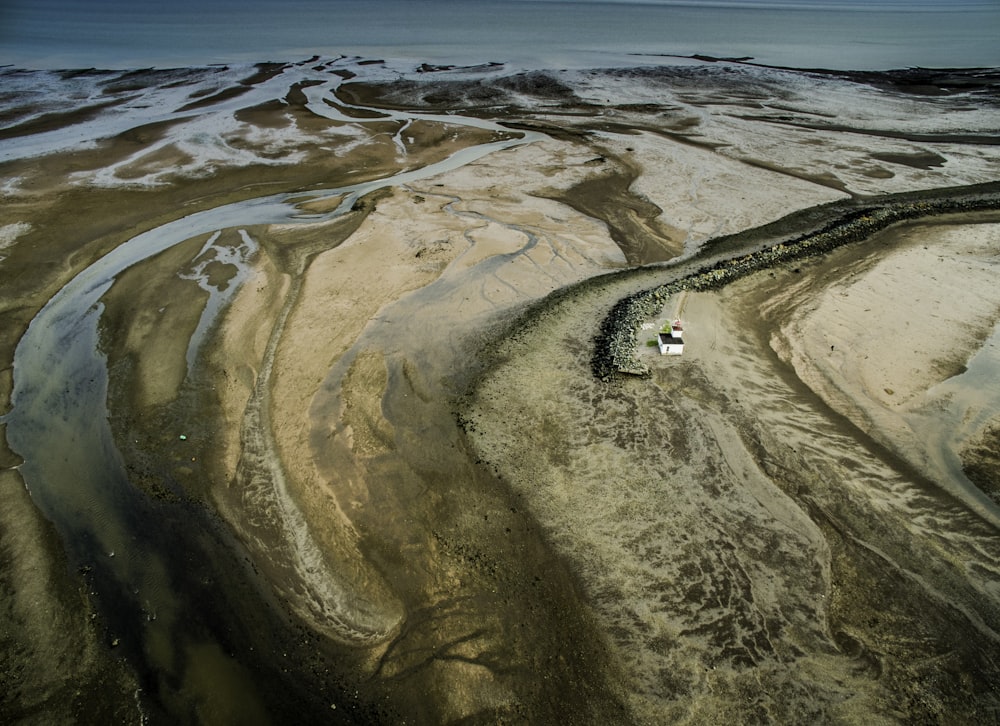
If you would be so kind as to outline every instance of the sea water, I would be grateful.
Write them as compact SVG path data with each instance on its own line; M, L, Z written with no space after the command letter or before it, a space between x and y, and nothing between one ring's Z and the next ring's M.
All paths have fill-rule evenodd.
M805 68L866 69L1000 66L1000 2L996 0L839 2L835 0L707 0L699 3L676 0L492 0L178 0L168 3L149 3L138 0L9 0L0 5L0 63L29 68L130 67L195 65L243 61L282 61L341 54L409 59L438 63L519 62L531 67L579 67L664 61L656 56L702 54L720 57L749 57L766 64Z

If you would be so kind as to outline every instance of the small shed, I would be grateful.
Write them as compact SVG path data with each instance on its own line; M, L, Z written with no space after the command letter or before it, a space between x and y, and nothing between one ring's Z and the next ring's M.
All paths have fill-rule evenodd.
M660 355L682 355L684 346L683 337L683 329L680 320L675 320L672 324L669 332L660 332L658 336L658 344Z

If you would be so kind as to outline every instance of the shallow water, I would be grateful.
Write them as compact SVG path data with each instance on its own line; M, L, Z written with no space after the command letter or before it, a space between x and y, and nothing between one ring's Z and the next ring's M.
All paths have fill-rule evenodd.
M728 57L750 56L763 63L807 68L876 69L911 67L975 67L1000 65L996 36L1000 23L1000 7L990 2L933 3L785 3L569 2L520 1L482 2L383 0L368 3L359 0L274 2L137 4L118 0L82 4L66 0L49 0L6 7L0 28L0 62L26 67L123 67L170 66L241 61L288 60L314 55L354 54L414 59L434 63L522 62L535 67L587 67L618 64L633 54L704 54Z
M171 247L201 235L209 235L200 256L213 251L218 259L238 269L228 286L209 286L206 272L196 266L191 278L211 289L209 300L187 348L189 384L202 340L235 288L247 278L246 260L257 246L242 227L263 224L324 222L344 214L363 195L380 188L408 183L456 168L494 152L538 140L540 134L527 135L465 148L440 162L368 182L304 194L279 194L231 204L192 214L136 236L86 268L59 291L35 317L15 350L12 410L2 417L10 447L25 460L19 469L36 505L58 530L72 564L88 571L114 642L128 654L150 694L160 693L161 702L175 716L211 691L211 705L226 714L238 706L242 722L267 720L264 708L252 697L251 672L241 661L220 656L234 648L225 632L236 626L225 625L227 604L240 596L221 584L236 579L236 588L247 587L237 573L223 576L218 568L231 569L229 548L238 548L203 513L151 497L133 483L115 443L108 417L108 370L100 342L101 300L121 273ZM327 578L314 564L322 560L292 503L281 520L287 540L295 543L296 564L305 567L308 578ZM338 597L320 582L316 600L322 612L335 621ZM303 214L299 205L325 199L341 202L326 214ZM221 230L238 228L242 243L236 250L216 246ZM183 692L171 695L162 680L185 680ZM500 131L487 122L469 118L467 125ZM183 430L165 433L179 440L187 439ZM220 682L236 689L228 693L219 690ZM202 676L211 671L211 689ZM465 119L449 117L450 123L461 124Z
M1000 524L1000 505L988 497L967 478L960 454L963 449L983 431L1000 409L1000 322L991 334L969 360L965 371L944 381L927 391L925 403L904 417L919 438L927 443L927 453L939 470L945 473L960 493L990 521Z
M265 700L276 703L273 691L310 670L304 661L280 648L263 654L268 638L279 640L257 611L281 611L274 602L261 603L262 593L245 594L263 580L235 561L244 555L240 545L227 541L205 514L149 498L138 486L132 486L106 421L107 365L100 347L102 302L105 291L112 290L106 306L112 311L115 277L173 245L187 241L192 255L202 244L219 246L214 236L222 228L231 241L241 229L252 224L324 222L351 208L358 196L386 185L411 183L475 160L486 154L529 141L532 137L475 146L437 164L366 183L293 195L277 195L220 207L181 219L133 239L90 267L60 291L38 315L21 344L15 362L14 412L6 419L11 443L27 460L22 470L29 485L68 543L70 562L91 567L90 581L97 601L102 603L115 639L139 672L145 689L174 713L190 708L215 713L218 721L249 722L267 718L266 707L250 697L273 674L267 667L286 673ZM455 278L465 267L478 270L512 299L540 297L546 290L520 289L501 278L500 269L520 259L550 270L558 257L558 239L548 239L545 223L536 230L532 225L505 222L497 199L483 199L485 212L463 206L453 194L436 194L432 186L439 179L427 179L419 191L420 203L433 199L452 220L461 218L469 223L463 237L472 247L481 226L502 229L505 239L516 239L518 249L505 252L474 252L431 284L378 311L379 322L390 322L390 317L419 325L400 335L388 325L380 325L375 335L364 334L355 349L335 365L371 373L381 371L381 354L354 357L357 348L377 343L376 348L393 353L392 343L403 343L405 355L418 352L412 361L385 355L385 395L379 396L382 386L368 388L359 384L353 392L343 369L331 372L331 384L341 376L348 393L364 399L376 424L384 419L413 435L403 456L384 456L365 484L371 488L374 512L365 531L376 534L377 544L368 546L379 558L408 556L414 551L434 558L431 579L444 571L439 591L446 599L436 600L429 596L408 614L431 613L426 631L417 625L387 647L395 650L392 668L404 668L412 652L438 652L435 644L444 642L457 649L478 634L485 613L497 614L491 633L503 634L498 645L490 641L481 652L497 656L498 665L485 667L493 673L503 672L506 658L516 659L528 651L561 652L567 642L574 648L586 637L572 637L590 629L526 628L521 611L534 610L526 605L525 591L554 620L569 621L579 609L574 601L565 609L551 603L575 591L545 569L546 580L555 583L545 597L537 597L538 576L526 583L533 572L519 550L510 555L510 528L495 536L484 528L434 532L433 543L421 551L422 525L439 522L437 510L453 507L464 517L485 517L476 498L488 487L503 495L506 490L502 483L492 480L478 489L463 478L472 469L442 394L448 383L421 384L420 376L470 375L464 370L454 375L440 359L433 365L422 365L424 358L440 355L439 332L448 328L448 317L435 315L433 305L460 290ZM748 455L728 455L737 450L738 436L721 414L709 414L692 422L693 435L670 431L669 420L661 422L658 411L642 396L637 406L645 406L643 415L633 416L637 408L611 390L596 384L585 369L579 376L570 376L558 395L598 387L595 395L583 395L539 424L538 418L529 418L520 433L532 437L526 450L544 439L577 429L573 420L562 427L558 416L575 412L574 418L591 422L589 449L582 456L596 459L594 467L586 463L565 477L567 495L579 496L578 473L597 473L613 459L601 455L602 447L614 444L633 449L636 443L649 447L650 482L634 481L632 488L607 488L606 481L594 482L594 494L572 510L603 519L612 508L622 519L612 528L607 521L594 522L592 528L569 525L575 535L606 531L612 541L644 563L652 561L667 574L651 578L660 585L679 581L673 572L679 532L665 532L659 518L661 502L691 496L683 483L703 484L709 496L695 493L710 505L715 493L709 489L724 485L729 471L749 480L753 493L763 490L766 484ZM760 619L753 594L746 591L746 574L737 558L713 548L714 529L706 529L704 544L689 548L693 563L711 575L703 579L721 603L732 598L737 615L732 618L720 604L702 612L687 606L699 599L697 589L688 594L667 590L697 628L718 629L720 635L692 636L691 643L713 649L719 644L735 643L740 664L757 659L769 647L768 625ZM304 581L308 585L292 594L314 602L322 617L328 614L334 631L345 623L337 618L342 604L336 589L322 589L326 566L315 547L292 498L279 491L267 503L284 497L292 506L280 501L266 513L279 512L276 520L267 519L259 528L270 538L262 547L273 545L278 558L291 552L274 583L295 567L303 567L290 589ZM295 303L294 288L278 317L260 374L256 378L255 398L243 421L258 437L243 440L244 452L266 462L258 467L262 487L278 491L280 472L266 466L278 460L270 423L266 418L270 368L284 319ZM602 593L595 599L613 613L612 625L627 633L660 605L647 599L661 596L651 586L628 592L637 580L623 582L621 590ZM719 537L736 536L739 546L774 555L771 527L732 527L718 526ZM442 447L441 440L452 445L439 474L438 461L431 461L430 472L411 477L397 470ZM211 328L214 304L210 301L188 346L189 374L204 332ZM501 565L489 564L475 586L465 586L462 567L482 567L492 559L482 551L493 544ZM520 516L510 502L484 508L493 524L499 512L515 528ZM568 688L549 682L542 696L548 702L568 691L574 699L580 679L565 679ZM578 361L587 361L587 340L576 333L594 320L589 320L574 331L569 348ZM809 569L810 554L799 552L792 537L779 554ZM315 85L309 89L314 111L337 115L320 97L330 89ZM390 155L406 153L399 129L383 138ZM671 437L679 456L660 467L661 441ZM781 506L768 513L805 531L811 528L804 520L796 523ZM412 681L400 689L410 698L434 701ZM472 606L453 606L456 588L474 593ZM417 505L435 509L434 514L414 524L408 521ZM329 631L307 626L306 650ZM469 306L444 305L446 310L470 323ZM402 398L431 391L425 406L407 405ZM568 348L563 340L554 358L538 368L543 370L566 357ZM810 625L818 622L808 593L802 600ZM697 456L704 448L713 477L704 477ZM522 640L513 647L506 631L511 624L520 627ZM656 421L637 437L637 426L621 425L621 421ZM172 428L182 415L164 429L175 445L183 428ZM623 574L619 559L609 558L606 569L616 575ZM649 641L651 648L663 649L665 628ZM432 477L440 488L432 491L437 498L425 496L431 487L417 488ZM600 494L608 497L613 507L606 508L592 506ZM579 569L585 574L606 563L597 559ZM731 446L720 455L711 447L716 439ZM267 231L260 230L260 248L274 242ZM427 682L450 684L470 682L432 677ZM671 664L656 657L654 663L667 663L662 673L669 684ZM508 576L497 589L493 577L506 569ZM308 214L303 210L335 207L329 214ZM532 661L532 673L522 679L534 689L537 684ZM673 465L683 463L683 481L674 476ZM621 460L622 472L633 468L627 453ZM265 570L257 551L250 551L250 560ZM532 263L531 252L544 253L551 246L551 263L543 253ZM328 438L328 427L319 427L310 433ZM510 582L520 583L520 594L510 595ZM485 305L494 301L484 286L481 292ZM605 415L594 415L595 400L603 406ZM239 269L242 259L224 258L230 265ZM248 256L253 246L251 237L243 236ZM116 370L111 379L113 388L123 377ZM573 514L561 501L559 516ZM421 314L413 315L404 308L421 306ZM398 573L413 563L409 560L391 572ZM531 389L524 398L534 401L537 389ZM386 206L398 201L402 194L387 198ZM447 345L454 345L456 356L459 342L448 337ZM340 560L329 569L348 569ZM643 680L657 671L643 668ZM310 697L321 701L328 696L318 692ZM408 362L420 372L415 377L407 367ZM753 639L751 646L737 644L749 637ZM470 120L478 128L498 129ZM455 633L454 643L440 633ZM427 434L429 426L446 432ZM194 366L194 384L199 383L197 365ZM485 606L475 598L492 597ZM449 116L446 120L459 123L466 120ZM560 449L552 458L567 458ZM634 524L645 522L638 535ZM700 667L691 682L702 677ZM608 481L617 473L607 469ZM417 339L427 330L422 346ZM506 402L506 390L497 399ZM749 499L748 507L761 509ZM450 661L462 665L461 656ZM315 575L320 586L308 580ZM453 559L445 558L450 546ZM587 659L576 651L580 663ZM499 558L500 547L508 554ZM449 702L450 693L439 700ZM239 710L239 717L226 718ZM317 407L325 403L317 396ZM351 287L356 280L345 278ZM405 126L405 119L393 114ZM657 629L663 623L654 618Z

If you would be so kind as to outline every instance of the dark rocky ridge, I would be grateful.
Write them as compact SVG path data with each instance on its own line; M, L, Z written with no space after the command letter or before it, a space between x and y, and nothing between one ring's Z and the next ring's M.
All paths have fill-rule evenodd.
M668 297L684 290L701 291L716 289L755 272L795 260L826 253L846 244L861 241L895 223L935 215L1000 209L1000 184L988 184L944 190L935 196L921 194L892 195L845 208L818 230L780 241L743 255L721 259L679 279L647 289L621 299L605 318L595 339L591 368L595 377L607 382L617 374L648 375L650 369L636 359L636 332L643 321L658 314ZM710 249L726 249L734 239L727 237L705 246ZM751 236L765 232L765 227L749 232Z

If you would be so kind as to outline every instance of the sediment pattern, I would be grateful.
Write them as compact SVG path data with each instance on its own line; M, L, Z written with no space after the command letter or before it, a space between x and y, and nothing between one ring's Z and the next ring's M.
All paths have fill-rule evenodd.
M638 723L799 722L990 722L1000 702L994 658L1000 647L1000 606L994 588L1000 545L995 525L941 490L917 457L889 450L829 407L769 348L772 332L795 311L773 304L762 318L763 305L798 280L823 288L828 270L815 260L798 268L714 278L687 296L685 319L695 330L682 358L662 359L652 352L646 374L595 378L587 360L568 354L573 337L605 302L628 291L627 274L586 284L541 308L495 351L495 365L469 394L460 419L476 451L535 514L554 547L575 565L590 603L609 633L625 673L630 711ZM645 314L655 318L668 300L653 297Z
M0 453L0 642L0 721L206 723L297 723L732 723L988 722L997 712L1000 552L995 524L941 488L935 470L826 400L802 359L837 365L829 339L794 333L813 300L841 296L829 283L875 266L850 254L865 249L897 271L900 228L920 238L922 271L960 278L982 302L939 369L952 371L985 340L1000 305L991 274L1000 233L977 234L997 195L996 99L990 74L948 72L937 95L871 88L870 80L703 61L675 68L519 72L494 63L462 69L347 58L171 71L36 73L1 68L0 176L0 423L8 441ZM635 348L635 326L683 291L693 339L681 360ZM953 220L965 242L954 246L923 227L892 226L916 215ZM995 477L990 433L964 452L978 482ZM904 386L880 374L885 401L899 409ZM937 379L930 374L906 380L909 398ZM954 323L962 314L949 300L935 320ZM837 357L862 350L837 337ZM846 245L889 226L868 245Z
M616 374L649 375L649 367L636 358L637 342L636 333L642 323L659 314L669 296L685 291L704 291L716 289L758 271L800 259L823 254L844 245L861 241L893 224L922 217L1000 208L1000 192L956 190L945 197L918 201L908 200L869 205L846 213L828 224L821 230L776 243L769 247L740 256L723 260L702 268L693 274L622 298L603 321L596 339L592 363L593 375L606 382Z

